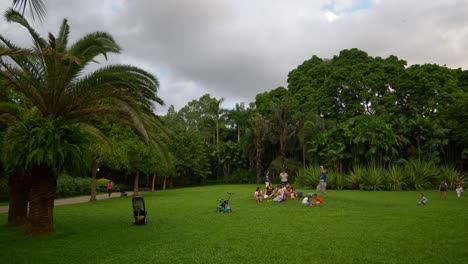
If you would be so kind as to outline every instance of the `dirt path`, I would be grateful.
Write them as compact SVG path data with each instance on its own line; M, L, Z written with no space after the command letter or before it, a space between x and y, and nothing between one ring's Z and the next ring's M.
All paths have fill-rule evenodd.
M89 195L87 196L83 196L68 198L55 199L54 204L56 206L71 204L82 203L89 202L90 197ZM96 196L97 200L101 200L116 198L120 197L120 192L113 192L110 198L108 196L108 194L101 194ZM8 211L8 206L0 206L0 213L7 213ZM134 195L133 194L133 192L127 192L128 196Z

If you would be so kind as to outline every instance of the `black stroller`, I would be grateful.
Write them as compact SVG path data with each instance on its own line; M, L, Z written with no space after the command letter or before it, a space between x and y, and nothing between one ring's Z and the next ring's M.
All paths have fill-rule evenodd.
M143 198L139 196L136 196L132 198L133 212L134 220L134 224L138 225L142 225L147 223L147 212L145 208L144 198L143 200Z
M227 200L223 199L224 198L218 199L219 204L216 209L217 212L227 213L232 212L229 201L232 194L232 193L227 192L229 196Z

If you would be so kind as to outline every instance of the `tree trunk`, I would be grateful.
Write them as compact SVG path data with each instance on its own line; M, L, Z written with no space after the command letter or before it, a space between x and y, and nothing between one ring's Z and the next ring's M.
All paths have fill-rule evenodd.
M152 183L152 192L156 191L155 190L155 185L156 177L156 173L153 174Z
M169 179L169 188L174 188L174 181L172 175Z
M256 164L257 174L256 172L257 180L257 184L260 184L261 180L261 172L262 168L261 163L261 153L257 148L256 159Z
M25 236L33 236L47 234L53 232L53 213L55 196L57 183L55 174L52 169L45 165L38 166L34 166L31 171L31 198L29 214L25 226Z
M8 219L7 226L22 226L26 223L29 197L30 193L30 179L26 177L23 170L17 169L10 174L9 181L9 193L10 199L9 204Z
M96 195L97 197L97 173L99 166L99 161L98 163L95 159L93 162L92 168L92 172L91 191L91 196L89 201L92 202L96 202L97 200Z
M137 196L139 193L139 171L137 171L135 176L134 183L134 196Z
M219 122L217 119L216 124L216 145L219 145Z
M240 144L241 137L240 132L240 128L241 127L237 126L237 143Z
M287 135L287 131L285 130L283 130L280 136L280 154L281 160L282 170L285 170L286 153Z
M163 185L163 190L166 190L167 176L164 176Z

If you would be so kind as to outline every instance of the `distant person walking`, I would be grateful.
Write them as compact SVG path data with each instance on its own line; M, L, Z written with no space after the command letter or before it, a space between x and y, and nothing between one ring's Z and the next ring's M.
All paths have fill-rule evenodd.
M113 189L113 185L112 181L109 181L107 185L108 195L108 197L112 197L111 196Z
M265 171L265 186L266 188L269 187L270 181L270 173L268 169Z
M441 200L442 198L443 197L446 201L447 197L447 183L444 181L443 180L440 184L439 188L440 198Z
M321 174L320 181L317 187L317 190L321 192L325 197L326 195L327 180L328 174L328 172L321 164L320 168Z
M282 185L285 186L288 184L288 179L289 175L286 173L285 169L282 169L282 171L279 176L280 176L281 182Z

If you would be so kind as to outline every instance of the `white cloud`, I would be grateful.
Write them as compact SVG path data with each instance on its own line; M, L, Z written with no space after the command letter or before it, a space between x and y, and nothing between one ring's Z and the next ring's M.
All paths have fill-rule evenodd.
M109 63L129 63L149 70L159 78L161 86L159 96L169 105L173 104L178 108L207 93L218 98L224 97L229 106L241 101L248 103L254 100L256 94L281 86L286 86L287 73L314 55L329 58L347 48L359 48L374 56L386 56L394 54L410 63L430 63L445 64L450 67L468 68L468 15L468 1L458 0L427 0L422 3L418 1L395 0L389 1L367 0L301 0L286 2L279 0L234 1L222 0L199 0L195 1L175 0L168 1L158 0L110 0L94 1L90 0L68 1L48 0L47 20L43 24L35 23L41 33L57 32L62 19L68 17L71 28L71 39L75 40L87 33L98 30L110 32L123 47L123 54L111 56ZM25 38L27 33L19 27L1 22L0 26L1 34L23 45L30 45L30 40ZM5 10L11 1L0 1L0 9Z

